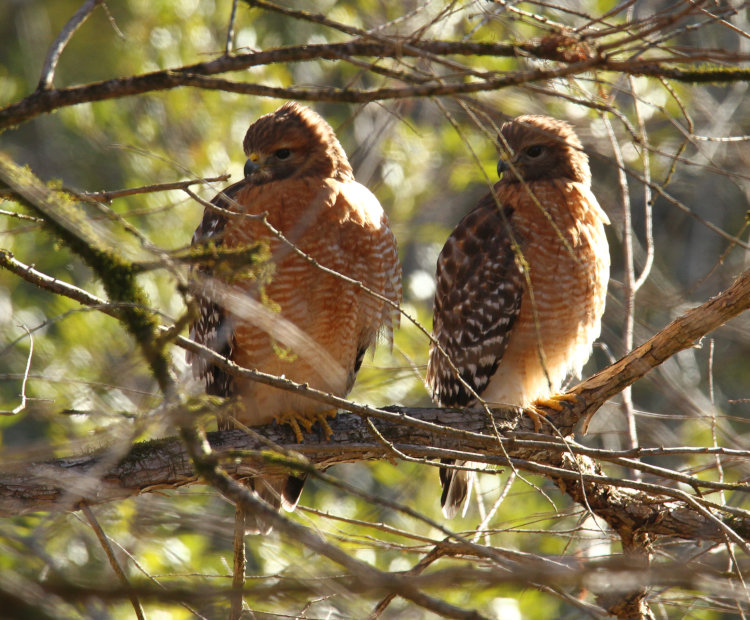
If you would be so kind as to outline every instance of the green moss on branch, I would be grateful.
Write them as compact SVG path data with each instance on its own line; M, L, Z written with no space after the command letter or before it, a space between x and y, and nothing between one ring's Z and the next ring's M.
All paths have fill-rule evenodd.
M157 337L158 323L155 316L148 310L148 298L135 279L139 269L121 256L115 249L106 247L101 237L81 209L58 192L49 188L26 167L20 167L4 155L0 153L0 190L2 185L14 191L20 202L45 221L48 232L79 256L100 278L111 301L125 303L118 316L139 345L161 390L168 395L171 391L172 382L169 370L169 362L162 343Z

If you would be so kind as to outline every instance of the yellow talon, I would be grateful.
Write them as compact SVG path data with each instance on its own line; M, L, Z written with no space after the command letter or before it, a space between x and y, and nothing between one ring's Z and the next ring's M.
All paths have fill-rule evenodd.
M558 394L554 394L542 399L538 399L535 404L546 406L557 411L561 411L563 408L562 401L573 403L576 402L577 398L576 394L564 393L560 393Z
M527 415L531 418L534 424L534 428L535 432L539 432L541 428L541 417L545 417L546 414L541 410L537 408L533 403L527 407L526 411Z
M315 414L314 419L318 421L321 425L323 429L325 436L326 440L330 440L333 435L333 431L326 419L328 417L335 418L337 414L337 410L333 409L328 411L319 412Z
M293 411L288 413L277 415L275 420L278 425L287 424L291 427L295 435L295 437L298 443L303 443L304 439L298 421L307 422L304 418L299 418Z
M304 439L300 425L309 433L312 432L312 426L316 421L321 424L326 440L328 440L333 436L333 431L325 417L335 417L338 411L333 409L326 411L318 412L311 415L311 417L301 416L294 412L287 413L276 416L275 420L277 424L287 424L293 429L297 443L303 443Z
M534 424L535 432L539 432L541 426L541 422L540 418L546 416L544 411L539 407L546 407L560 412L563 408L562 401L574 403L577 399L576 394L564 393L550 395L544 398L539 398L527 407L527 414L531 417Z

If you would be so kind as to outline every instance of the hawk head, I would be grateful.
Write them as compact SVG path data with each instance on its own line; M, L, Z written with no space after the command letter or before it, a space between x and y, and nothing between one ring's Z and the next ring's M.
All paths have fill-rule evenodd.
M272 113L262 116L249 127L243 142L244 151L248 159L245 166L245 177L251 183L257 185L292 178L312 177L320 179L332 178L338 180L353 178L353 173L345 153L329 124L312 109L293 102L288 102Z
M505 123L498 134L501 156L497 169L502 183L519 183L519 177L528 182L544 179L563 178L590 186L591 178L587 155L582 151L582 144L569 123L545 116L524 115Z

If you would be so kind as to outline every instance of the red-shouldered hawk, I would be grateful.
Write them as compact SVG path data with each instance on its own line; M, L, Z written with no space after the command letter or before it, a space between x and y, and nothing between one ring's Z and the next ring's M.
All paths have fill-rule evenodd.
M446 355L431 345L427 376L435 400L441 405L464 407L478 402L470 388L486 403L533 407L534 402L551 405L567 374L579 375L600 332L609 275L609 250L603 226L610 222L590 190L591 176L587 157L577 136L569 124L549 117L526 115L503 124L499 137L503 157L498 164L499 182L457 226L448 239L438 259L433 329L434 337ZM468 497L471 478L464 470L441 469L442 504L445 517L453 517ZM460 380L450 362L460 372Z
M197 269L200 315L191 328L191 338L245 367L284 377L342 397L350 391L366 350L374 345L380 331L384 331L389 341L400 314L384 298L398 305L401 298L401 271L396 242L382 207L372 193L356 181L346 155L329 124L310 108L291 102L258 119L248 130L243 144L246 155L245 178L214 198L213 204L237 214L232 216L207 208L193 238L193 244L213 243L222 248L237 248L261 241L268 245L270 256L268 277L255 278L243 273L215 274L205 265ZM235 397L234 419L247 426L267 424L274 420L289 422L302 442L298 422L309 428L316 419L331 433L324 416L332 407L298 394L231 376L199 356L190 356L194 375L204 380L208 394ZM304 480L294 477L256 479L251 483L258 494L274 507L295 508ZM334 271L362 284L373 294L319 267ZM283 241L263 222L262 213L269 224L295 246ZM264 523L255 523L248 530L268 531ZM232 421L219 421L220 428L232 428ZM314 264L296 250L318 262Z

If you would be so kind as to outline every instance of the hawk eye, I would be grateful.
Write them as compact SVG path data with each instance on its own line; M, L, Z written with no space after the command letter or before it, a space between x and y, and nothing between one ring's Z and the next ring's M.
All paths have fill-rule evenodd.
M275 155L278 159L282 160L286 159L290 156L291 152L289 148L284 148L276 151Z
M544 147L541 145L533 145L526 150L526 154L532 158L536 158L540 156L544 150Z

